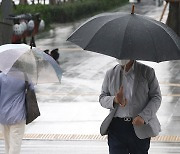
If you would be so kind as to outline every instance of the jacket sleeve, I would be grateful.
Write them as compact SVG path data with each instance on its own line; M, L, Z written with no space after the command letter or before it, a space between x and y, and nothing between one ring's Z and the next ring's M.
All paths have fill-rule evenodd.
M161 98L161 93L158 81L157 79L153 68L149 68L147 73L149 89L149 93L148 94L149 100L147 104L140 114L137 115L141 116L145 121L147 125L151 119L151 118L155 117L158 110L161 104L162 96Z
M102 107L109 109L114 109L113 102L115 96L111 96L109 89L110 81L110 71L108 71L105 76L102 86L102 88L101 93L99 97L99 101Z

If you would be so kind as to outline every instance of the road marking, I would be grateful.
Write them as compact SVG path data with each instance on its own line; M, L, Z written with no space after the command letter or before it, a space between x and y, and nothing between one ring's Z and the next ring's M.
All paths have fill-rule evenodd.
M48 95L57 96L58 95L63 96L67 95L74 96L80 96L78 95L87 96L91 96L95 95L99 96L101 94L99 93L67 93L69 92L65 93L52 93L54 92L50 93L46 93L42 92L44 93L41 92L39 93L35 93L38 95Z
M98 96L101 94L99 93L48 93L40 92L35 94L39 96L45 96L43 95L50 96L48 95L55 96ZM180 94L162 94L162 96L179 97L180 97Z
M160 84L169 86L180 87L180 84L176 83L170 83L164 82L160 82Z
M180 97L180 94L162 94L162 96L167 96L176 97Z
M77 96L81 95L82 96L99 96L100 94L101 93L91 92L80 93L76 92L66 92L68 93L63 92L59 92L55 93L55 92L50 93L52 92L47 93L43 92L37 92L36 94L40 96L46 95L59 96L57 95L62 96L67 96L65 95L72 96ZM161 83L160 84L160 85L164 85L174 87L180 87L180 84L176 83L178 84L174 83L167 83L163 82ZM176 97L180 97L180 94L179 93L175 94L174 93L171 93L167 94L162 94L162 96L167 96Z
M88 135L84 134L25 134L23 139L27 139L48 140L85 140L102 141L107 140L107 136L102 136L99 134L86 134ZM168 136L161 136L153 137L151 138L151 142L180 142L180 136L170 136L166 135ZM0 134L0 139L3 139L1 132Z

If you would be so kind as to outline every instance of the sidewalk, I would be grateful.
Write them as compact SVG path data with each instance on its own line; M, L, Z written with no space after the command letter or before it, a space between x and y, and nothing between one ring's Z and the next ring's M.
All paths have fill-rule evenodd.
M101 137L99 134L99 129L100 125L103 120L107 115L109 111L102 108L98 102L98 98L100 93L102 81L104 76L105 71L107 70L107 66L110 67L116 63L109 57L101 55L97 55L93 53L88 53L89 58L88 61L86 60L79 61L79 64L73 65L65 72L63 76L61 85L54 84L40 85L36 86L37 96L41 113L41 116L31 124L27 125L25 133L24 139L34 139L57 140L106 140L106 137ZM172 103L174 108L177 101L179 101L179 97L172 97L173 92L172 87L177 89L180 85L176 82L171 86L171 82L166 83L167 81L163 74L159 74L160 83L164 97L163 103L168 100L170 101L162 106L161 113L159 113L160 118L163 124L164 129L167 125L168 121L172 115L169 111L165 114L164 110L168 111L167 110L168 105ZM176 134L168 135L169 131L163 131L161 136L156 137L151 141L180 141L180 137ZM158 20L159 20L164 6L159 7L151 6L152 10L144 14ZM167 9L163 19L164 23L167 17L168 9ZM167 89L171 89L170 91L172 92L170 96L166 96L169 91ZM178 64L174 64L174 68L180 69ZM85 52L78 48L77 48L78 52ZM92 76L87 78L86 74L90 74ZM158 71L160 66L155 66ZM131 5L127 5L126 7L131 7ZM90 65L93 68L89 68ZM168 113L171 114L169 117Z

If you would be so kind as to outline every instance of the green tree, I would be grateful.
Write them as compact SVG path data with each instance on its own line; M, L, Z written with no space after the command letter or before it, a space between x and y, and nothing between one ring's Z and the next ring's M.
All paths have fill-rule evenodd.
M28 4L27 0L19 0L19 4L25 5Z
M52 5L56 5L57 4L56 0L49 0L49 4Z

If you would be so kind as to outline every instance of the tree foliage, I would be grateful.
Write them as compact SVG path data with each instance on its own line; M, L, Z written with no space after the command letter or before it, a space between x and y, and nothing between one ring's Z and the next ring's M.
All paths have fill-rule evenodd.
M78 19L96 14L100 12L103 12L113 8L118 7L128 2L128 0L77 0L73 2L71 1L70 1L63 3L58 4L60 5L45 5L41 4L33 5L18 5L14 13L17 15L20 14L29 13L33 14L40 13L42 19L44 19L46 24L57 23L71 22Z

